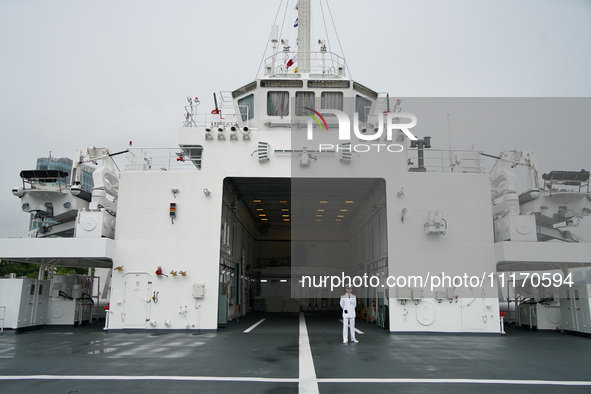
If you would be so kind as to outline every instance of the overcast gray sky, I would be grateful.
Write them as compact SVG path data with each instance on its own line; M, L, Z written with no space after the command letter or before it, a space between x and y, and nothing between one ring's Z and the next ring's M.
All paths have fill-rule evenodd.
M91 145L108 147L113 151L124 150L131 139L137 147L175 147L177 130L182 123L186 96L199 96L203 112L213 109L212 92L234 89L254 80L280 1L189 1L1 0L0 5L0 125L3 152L0 156L0 237L25 235L29 217L20 211L20 201L11 194L11 188L20 184L19 171L35 167L36 158L48 154L71 157L76 148ZM541 0L375 1L331 0L329 4L353 78L376 91L390 92L391 97L590 97L591 89L591 0ZM579 117L562 139L559 120L572 114L546 112L556 125L551 131L538 128L501 130L464 121L462 110L451 109L455 148L475 147L493 154L502 149L537 147L541 170L590 168L587 157L591 140L589 126L589 100L578 100L574 111ZM445 116L425 127L417 126L419 135L434 135L434 146L447 148ZM295 0L289 2L282 36L295 41ZM325 37L319 5L313 7L313 39ZM340 52L324 0L324 9L332 50ZM281 9L278 20L280 25L285 11ZM502 119L502 114L490 118Z

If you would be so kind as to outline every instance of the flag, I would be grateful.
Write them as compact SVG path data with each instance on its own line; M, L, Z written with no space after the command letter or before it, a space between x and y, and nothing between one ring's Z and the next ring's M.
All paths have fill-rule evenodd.
M294 27L298 27L298 19L300 18L296 18L294 25Z
M297 63L297 57L298 59L297 53L293 58L288 61L286 65L287 67L288 68L292 66L296 61Z

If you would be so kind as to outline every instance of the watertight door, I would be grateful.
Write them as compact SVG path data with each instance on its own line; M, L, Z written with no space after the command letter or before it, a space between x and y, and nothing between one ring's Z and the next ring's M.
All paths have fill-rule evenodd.
M152 282L149 274L143 273L129 274L125 275L124 284L124 294L123 307L122 324L127 327L145 327L150 318L150 304L151 300L150 295Z
M461 289L461 296L460 300L461 304L462 328L465 331L482 331L486 329L486 317L484 295L481 288L471 288L467 289Z

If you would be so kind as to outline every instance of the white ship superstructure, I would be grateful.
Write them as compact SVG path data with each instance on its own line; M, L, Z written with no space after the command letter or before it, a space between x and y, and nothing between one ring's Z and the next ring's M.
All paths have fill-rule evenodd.
M492 180L492 204L490 176L482 171L480 152L445 152L453 165L441 171L427 171L423 155L432 146L429 136L415 136L412 128L417 119L388 94L375 91L350 78L345 59L330 52L322 39L316 52L310 40L310 1L300 1L297 52L272 29L271 42L274 51L264 62L263 76L237 89L216 95L216 109L207 115L198 114L198 98L189 98L184 124L178 132L178 148L170 160L180 166L157 166L148 152L131 149L132 165L117 176L108 151L93 148L79 154L81 159L103 162L95 171L93 193L83 202L69 196L77 190L74 183L24 211L47 212L47 201L71 199L73 238L0 240L0 257L43 264L111 268L98 290L88 289L89 295L109 301L105 329L168 329L213 330L252 311L287 312L334 309L338 306L334 289L303 278L361 277L377 278L372 283L356 286L360 317L371 320L393 332L447 332L502 333L498 274L548 271L566 277L572 267L590 265L591 248L567 230L590 213L589 190L555 192L555 182L588 183L589 173L551 173L540 186L531 153L504 152ZM589 325L588 314L560 311L556 327L585 332ZM526 165L532 170L531 188L518 196L512 171L502 163ZM566 311L579 288L558 286L551 307ZM548 296L530 297L532 302L547 310ZM33 198L34 191L25 189L15 192L22 200ZM52 174L60 180L68 174Z

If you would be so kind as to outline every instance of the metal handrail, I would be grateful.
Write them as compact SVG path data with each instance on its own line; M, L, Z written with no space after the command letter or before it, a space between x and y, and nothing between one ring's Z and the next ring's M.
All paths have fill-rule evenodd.
M1 308L3 311L2 318L0 318L1 322L0 329L0 335L4 334L3 333L4 326L5 322L6 306L0 306L0 310Z
M423 149L424 161L424 166L428 172L452 172L455 167L461 168L461 163L451 164L452 159L464 153L478 153L479 164L485 160L480 156L481 152L472 150L463 150L427 149ZM418 166L417 156L407 155L409 160L408 168L410 168ZM408 148L407 152L418 152L418 148ZM414 160L412 165L410 164L410 160ZM484 171L481 165L480 172Z
M184 161L177 161L177 159L183 152L179 147L173 148L141 148L130 148L128 153L125 157L126 161L124 165L125 170L132 171L158 171L181 170L195 169L195 167L190 160ZM138 162L137 158L141 159L141 163ZM144 158L148 160L145 163Z
M345 58L332 52L324 51L312 51L308 53L310 61L310 68L309 73L326 74L330 74L342 76L346 76L347 67ZM277 53L266 58L264 62L265 64L264 75L266 76L281 73L294 73L297 66L297 60L293 66L287 67L287 63L301 53L290 51L278 51Z
M247 111L247 120L243 121L242 118L242 114L240 111L240 107L245 107L245 105L234 105L235 114L223 118L224 114L223 107L220 111L220 114L197 113L193 114L188 114L189 118L183 125L183 127L225 127L227 128L232 126L249 127L248 110Z

